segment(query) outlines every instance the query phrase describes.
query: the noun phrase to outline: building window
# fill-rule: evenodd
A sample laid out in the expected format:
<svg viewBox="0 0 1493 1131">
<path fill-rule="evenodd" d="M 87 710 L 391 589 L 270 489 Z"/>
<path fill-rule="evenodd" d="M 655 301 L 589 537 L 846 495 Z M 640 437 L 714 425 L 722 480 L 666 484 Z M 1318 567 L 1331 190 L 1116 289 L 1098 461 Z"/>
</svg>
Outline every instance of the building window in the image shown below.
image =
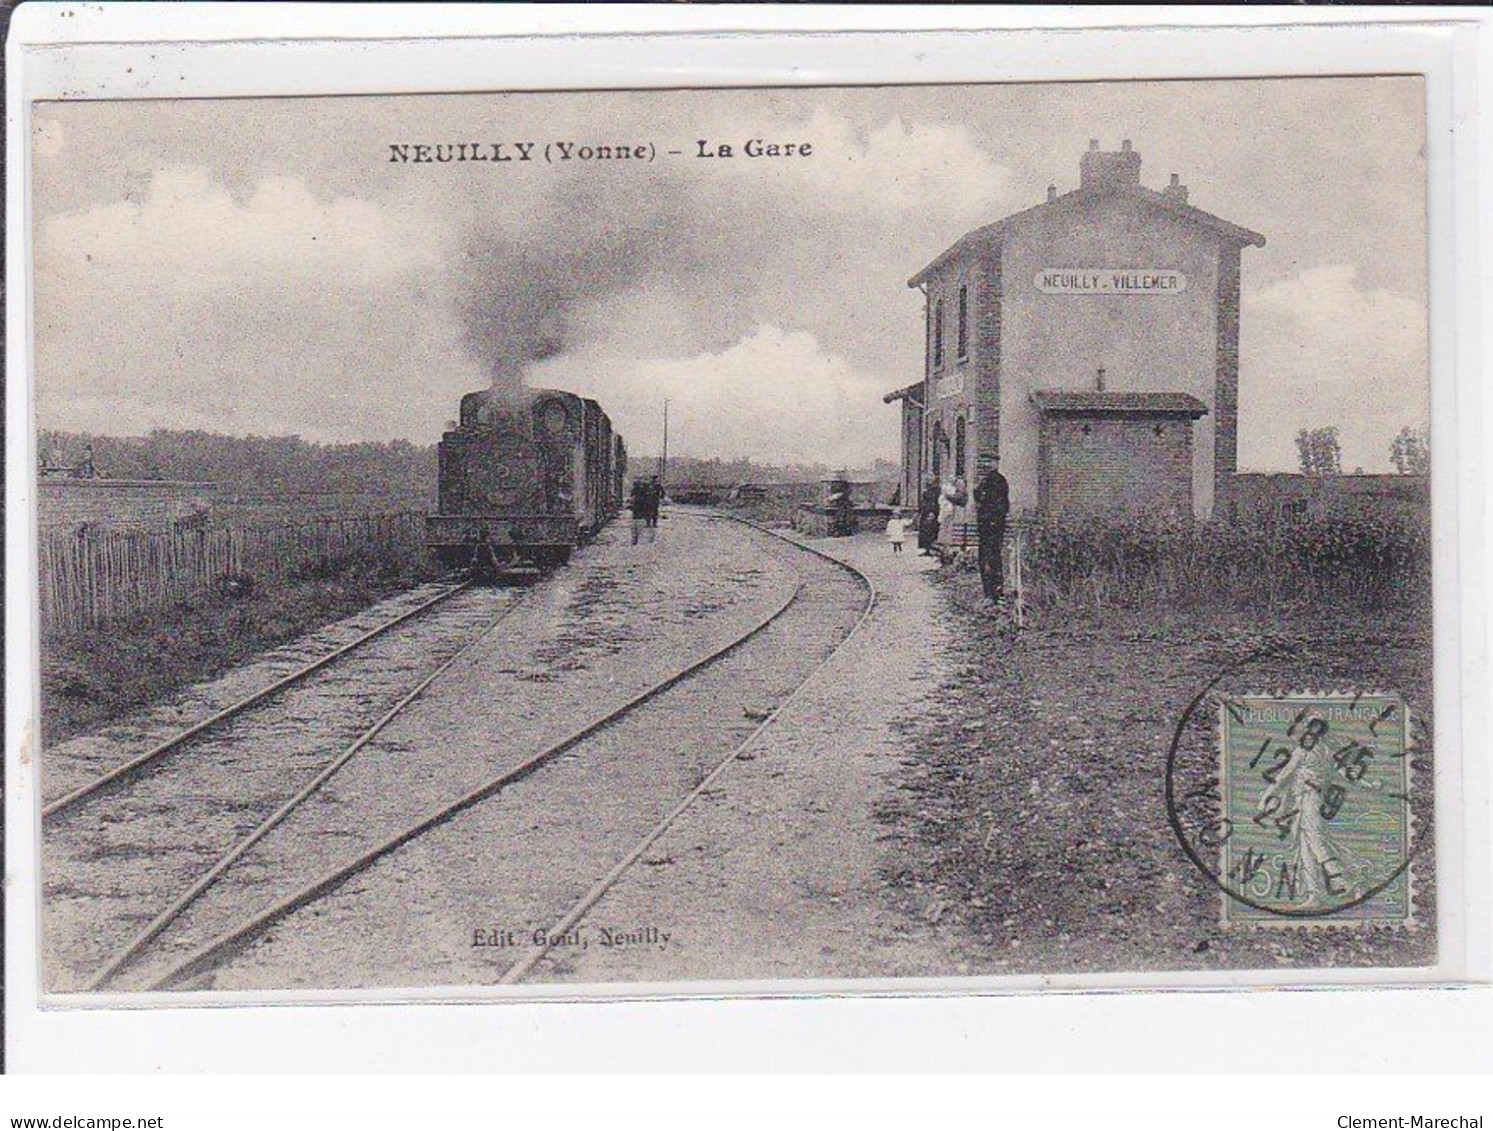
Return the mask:
<svg viewBox="0 0 1493 1131">
<path fill-rule="evenodd" d="M 934 480 L 940 482 L 942 475 L 942 450 L 947 441 L 941 422 L 935 422 L 932 435 L 930 463 Z"/>
<path fill-rule="evenodd" d="M 940 299 L 934 303 L 933 326 L 933 365 L 935 369 L 942 368 L 944 360 L 944 301 Z"/>
<path fill-rule="evenodd" d="M 960 416 L 956 420 L 953 461 L 955 476 L 962 478 L 966 476 L 966 450 L 967 428 L 965 417 Z"/>
<path fill-rule="evenodd" d="M 961 285 L 958 294 L 957 325 L 957 356 L 961 359 L 967 358 L 969 341 L 968 326 L 968 285 Z"/>
</svg>

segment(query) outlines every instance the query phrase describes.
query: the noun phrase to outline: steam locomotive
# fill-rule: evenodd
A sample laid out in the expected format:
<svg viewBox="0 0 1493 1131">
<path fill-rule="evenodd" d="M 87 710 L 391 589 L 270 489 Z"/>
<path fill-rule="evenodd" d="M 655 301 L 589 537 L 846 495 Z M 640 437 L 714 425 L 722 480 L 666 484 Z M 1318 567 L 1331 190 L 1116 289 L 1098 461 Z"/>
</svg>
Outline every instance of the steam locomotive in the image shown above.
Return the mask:
<svg viewBox="0 0 1493 1131">
<path fill-rule="evenodd" d="M 564 391 L 527 389 L 515 394 L 493 389 L 469 393 L 461 399 L 458 427 L 445 433 L 439 447 L 438 511 L 426 519 L 426 543 L 444 568 L 461 568 L 472 563 L 475 546 L 485 539 L 500 562 L 545 568 L 566 563 L 573 550 L 617 514 L 622 504 L 627 462 L 626 446 L 597 402 Z"/>
</svg>

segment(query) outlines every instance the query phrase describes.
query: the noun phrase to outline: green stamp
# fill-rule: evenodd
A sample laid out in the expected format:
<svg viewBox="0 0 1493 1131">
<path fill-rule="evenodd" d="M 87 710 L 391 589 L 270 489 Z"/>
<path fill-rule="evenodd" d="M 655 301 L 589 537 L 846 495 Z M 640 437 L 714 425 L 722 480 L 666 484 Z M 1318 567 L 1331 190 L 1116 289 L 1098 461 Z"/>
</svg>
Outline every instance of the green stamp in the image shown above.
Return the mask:
<svg viewBox="0 0 1493 1131">
<path fill-rule="evenodd" d="M 1406 924 L 1412 922 L 1409 715 L 1399 694 L 1300 694 L 1279 696 L 1246 696 L 1225 698 L 1220 705 L 1222 818 L 1213 835 L 1221 854 L 1219 879 L 1224 891 L 1224 923 L 1261 925 Z"/>
</svg>

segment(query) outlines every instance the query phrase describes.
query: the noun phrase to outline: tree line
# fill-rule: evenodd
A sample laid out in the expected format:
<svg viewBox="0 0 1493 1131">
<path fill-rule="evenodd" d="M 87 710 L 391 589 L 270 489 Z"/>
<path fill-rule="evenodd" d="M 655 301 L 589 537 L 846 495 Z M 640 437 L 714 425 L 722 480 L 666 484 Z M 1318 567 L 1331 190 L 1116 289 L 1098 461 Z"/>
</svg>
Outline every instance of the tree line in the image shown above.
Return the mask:
<svg viewBox="0 0 1493 1131">
<path fill-rule="evenodd" d="M 38 440 L 41 465 L 50 472 L 66 474 L 91 461 L 94 476 L 123 479 L 209 481 L 231 492 L 281 494 L 308 492 L 372 495 L 412 500 L 422 504 L 436 491 L 437 457 L 435 445 L 419 446 L 403 441 L 326 444 L 307 441 L 298 436 L 232 436 L 196 430 L 157 430 L 139 437 L 92 436 L 58 431 L 41 431 Z"/>
</svg>

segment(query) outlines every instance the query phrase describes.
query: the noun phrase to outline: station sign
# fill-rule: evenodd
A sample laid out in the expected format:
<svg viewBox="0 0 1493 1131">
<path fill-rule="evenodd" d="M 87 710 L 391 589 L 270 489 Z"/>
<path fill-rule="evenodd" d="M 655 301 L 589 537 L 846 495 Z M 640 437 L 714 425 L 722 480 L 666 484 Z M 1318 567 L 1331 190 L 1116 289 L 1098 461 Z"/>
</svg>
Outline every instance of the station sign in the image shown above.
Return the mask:
<svg viewBox="0 0 1493 1131">
<path fill-rule="evenodd" d="M 963 374 L 957 374 L 939 379 L 935 382 L 935 398 L 941 400 L 964 393 L 965 383 Z"/>
<path fill-rule="evenodd" d="M 1184 274 L 1175 270 L 1152 268 L 1055 267 L 1041 269 L 1033 280 L 1038 290 L 1047 294 L 1098 294 L 1140 296 L 1149 295 L 1176 295 L 1186 290 L 1187 280 Z"/>
</svg>

